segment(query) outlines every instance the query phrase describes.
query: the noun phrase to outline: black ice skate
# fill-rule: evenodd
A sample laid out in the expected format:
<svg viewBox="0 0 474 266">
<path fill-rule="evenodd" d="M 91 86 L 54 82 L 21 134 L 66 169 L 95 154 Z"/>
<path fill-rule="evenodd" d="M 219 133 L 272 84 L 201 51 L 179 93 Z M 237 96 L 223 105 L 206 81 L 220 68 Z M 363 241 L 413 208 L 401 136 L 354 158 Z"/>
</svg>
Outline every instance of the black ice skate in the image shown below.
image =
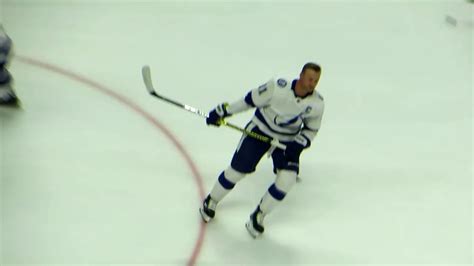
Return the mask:
<svg viewBox="0 0 474 266">
<path fill-rule="evenodd" d="M 14 93 L 10 93 L 0 98 L 0 106 L 17 107 L 19 106 L 19 101 L 17 97 Z"/>
<path fill-rule="evenodd" d="M 260 210 L 260 206 L 258 206 L 254 212 L 250 215 L 250 220 L 246 223 L 246 227 L 250 235 L 254 238 L 256 238 L 264 232 L 263 222 L 264 216 L 263 212 Z"/>
<path fill-rule="evenodd" d="M 210 195 L 208 195 L 204 201 L 202 206 L 199 210 L 203 221 L 207 223 L 213 219 L 215 215 L 215 211 L 217 204 L 217 202 L 212 199 Z"/>
<path fill-rule="evenodd" d="M 15 93 L 11 87 L 10 84 L 5 84 L 7 85 L 0 85 L 0 106 L 6 106 L 15 107 L 19 106 L 19 101 Z"/>
</svg>

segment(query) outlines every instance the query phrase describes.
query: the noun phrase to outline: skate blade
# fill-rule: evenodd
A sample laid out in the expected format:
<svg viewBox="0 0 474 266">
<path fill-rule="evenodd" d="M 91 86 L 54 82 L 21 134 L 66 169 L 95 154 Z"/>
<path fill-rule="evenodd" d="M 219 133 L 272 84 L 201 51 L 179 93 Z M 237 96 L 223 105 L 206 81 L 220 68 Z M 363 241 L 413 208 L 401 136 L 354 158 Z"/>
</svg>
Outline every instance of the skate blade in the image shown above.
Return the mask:
<svg viewBox="0 0 474 266">
<path fill-rule="evenodd" d="M 251 236 L 255 239 L 261 235 L 262 234 L 254 229 L 251 221 L 248 221 L 246 224 L 247 231 L 248 231 Z"/>
<path fill-rule="evenodd" d="M 207 215 L 202 209 L 201 207 L 199 210 L 199 211 L 201 215 L 202 220 L 206 223 L 208 223 L 212 218 Z"/>
</svg>

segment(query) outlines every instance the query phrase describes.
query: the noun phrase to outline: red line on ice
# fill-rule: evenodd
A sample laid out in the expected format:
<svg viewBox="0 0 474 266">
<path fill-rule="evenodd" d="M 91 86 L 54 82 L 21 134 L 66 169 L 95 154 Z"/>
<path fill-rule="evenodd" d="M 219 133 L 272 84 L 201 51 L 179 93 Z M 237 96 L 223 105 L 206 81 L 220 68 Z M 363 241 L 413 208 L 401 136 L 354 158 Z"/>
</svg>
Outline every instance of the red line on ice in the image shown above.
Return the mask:
<svg viewBox="0 0 474 266">
<path fill-rule="evenodd" d="M 150 114 L 145 111 L 136 104 L 114 91 L 98 83 L 80 75 L 57 66 L 34 59 L 23 56 L 15 55 L 15 59 L 27 64 L 42 68 L 43 69 L 51 71 L 86 85 L 97 90 L 106 95 L 116 100 L 125 106 L 136 112 L 162 132 L 173 144 L 185 160 L 192 172 L 193 176 L 198 188 L 199 196 L 201 200 L 204 198 L 204 193 L 203 180 L 195 164 L 184 147 L 170 131 L 160 122 Z M 200 224 L 198 238 L 194 246 L 193 251 L 187 262 L 188 266 L 195 265 L 203 244 L 205 232 L 205 224 L 201 221 Z M 137 69 L 137 75 L 140 73 Z M 145 89 L 142 90 L 145 94 Z"/>
</svg>

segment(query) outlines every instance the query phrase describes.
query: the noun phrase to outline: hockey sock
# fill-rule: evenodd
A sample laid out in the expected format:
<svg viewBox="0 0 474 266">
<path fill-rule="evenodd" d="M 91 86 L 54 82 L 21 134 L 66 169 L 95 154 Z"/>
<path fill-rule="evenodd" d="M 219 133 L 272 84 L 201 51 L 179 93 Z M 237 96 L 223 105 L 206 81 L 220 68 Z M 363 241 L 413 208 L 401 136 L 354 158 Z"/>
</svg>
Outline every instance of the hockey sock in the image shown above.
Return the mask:
<svg viewBox="0 0 474 266">
<path fill-rule="evenodd" d="M 229 166 L 226 170 L 221 173 L 217 181 L 212 189 L 210 194 L 212 199 L 218 202 L 222 200 L 234 187 L 236 183 L 242 179 L 242 178 L 246 175 L 235 170 Z"/>
<path fill-rule="evenodd" d="M 260 208 L 265 215 L 271 212 L 279 203 L 279 202 L 283 200 L 286 195 L 291 189 L 296 182 L 297 173 L 293 171 L 281 170 L 278 171 L 275 183 L 271 185 L 267 191 L 262 198 L 260 205 Z"/>
</svg>

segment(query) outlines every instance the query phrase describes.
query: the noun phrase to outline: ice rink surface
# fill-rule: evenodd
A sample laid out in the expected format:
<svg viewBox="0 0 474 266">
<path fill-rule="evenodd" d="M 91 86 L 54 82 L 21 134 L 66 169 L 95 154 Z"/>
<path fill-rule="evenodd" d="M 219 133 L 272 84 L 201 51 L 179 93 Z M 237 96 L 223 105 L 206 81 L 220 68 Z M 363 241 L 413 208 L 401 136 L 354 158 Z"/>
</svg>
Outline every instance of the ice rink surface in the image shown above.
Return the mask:
<svg viewBox="0 0 474 266">
<path fill-rule="evenodd" d="M 15 43 L 15 53 L 10 68 L 22 109 L 0 108 L 0 237 L 1 265 L 263 265 L 472 265 L 472 174 L 473 6 L 461 1 L 223 1 L 90 1 L 2 0 L 2 24 Z M 265 235 L 256 241 L 247 234 L 244 224 L 273 179 L 270 160 L 264 159 L 255 173 L 243 180 L 219 205 L 216 220 L 204 226 L 198 213 L 202 198 L 211 188 L 220 172 L 227 167 L 240 137 L 239 133 L 230 129 L 207 127 L 203 119 L 150 97 L 143 86 L 140 70 L 143 65 L 150 65 L 156 87 L 164 95 L 207 111 L 224 101 L 234 101 L 272 77 L 297 78 L 303 63 L 317 61 L 324 69 L 317 89 L 325 98 L 326 107 L 321 130 L 310 149 L 302 154 L 301 183 L 295 186 L 281 205 L 267 217 Z M 244 126 L 253 113 L 247 111 L 228 120 Z M 446 15 L 456 19 L 457 24 L 446 23 Z"/>
</svg>

